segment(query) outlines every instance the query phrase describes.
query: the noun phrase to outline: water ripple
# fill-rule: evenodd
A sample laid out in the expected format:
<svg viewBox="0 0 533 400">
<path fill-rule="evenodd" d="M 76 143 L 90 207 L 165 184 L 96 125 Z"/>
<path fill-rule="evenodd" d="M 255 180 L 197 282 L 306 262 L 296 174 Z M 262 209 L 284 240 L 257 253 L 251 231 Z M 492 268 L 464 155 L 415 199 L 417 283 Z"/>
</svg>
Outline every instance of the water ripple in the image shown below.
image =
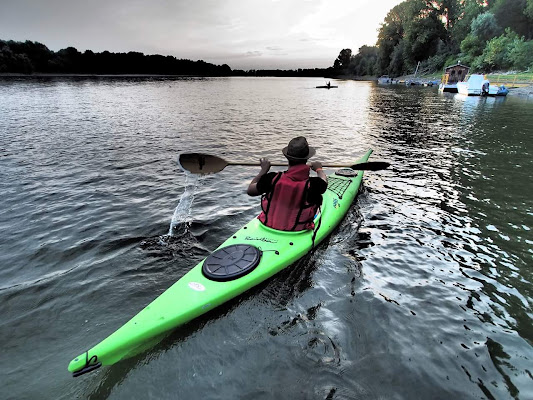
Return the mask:
<svg viewBox="0 0 533 400">
<path fill-rule="evenodd" d="M 531 275 L 533 210 L 530 199 L 532 177 L 531 104 L 521 98 L 477 98 L 440 94 L 431 88 L 381 87 L 369 82 L 338 81 L 338 91 L 316 91 L 317 79 L 269 78 L 207 78 L 203 79 L 133 78 L 0 78 L 0 192 L 0 302 L 0 330 L 4 352 L 0 366 L 5 391 L 15 398 L 198 398 L 283 398 L 352 399 L 473 398 L 524 399 L 532 397 Z M 179 152 L 206 152 L 241 162 L 254 162 L 266 156 L 275 162 L 285 161 L 281 150 L 293 136 L 305 135 L 318 152 L 316 158 L 324 163 L 352 162 L 368 148 L 376 150 L 372 158 L 390 161 L 389 170 L 366 173 L 363 191 L 345 219 L 332 236 L 307 257 L 237 299 L 179 329 L 141 354 L 74 382 L 65 370 L 69 359 L 110 334 L 172 284 L 236 230 L 260 213 L 258 199 L 246 196 L 246 187 L 259 168 L 229 166 L 218 174 L 192 179 L 176 165 Z"/>
</svg>

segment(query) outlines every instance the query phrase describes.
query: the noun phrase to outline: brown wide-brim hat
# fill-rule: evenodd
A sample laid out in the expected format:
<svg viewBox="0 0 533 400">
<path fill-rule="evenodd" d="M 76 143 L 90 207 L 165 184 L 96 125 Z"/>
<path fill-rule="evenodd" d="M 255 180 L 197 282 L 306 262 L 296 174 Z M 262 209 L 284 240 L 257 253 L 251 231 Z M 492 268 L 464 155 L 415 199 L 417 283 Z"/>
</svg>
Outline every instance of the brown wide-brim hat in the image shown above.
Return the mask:
<svg viewBox="0 0 533 400">
<path fill-rule="evenodd" d="M 289 143 L 289 145 L 283 148 L 282 151 L 286 158 L 290 160 L 301 161 L 306 160 L 310 158 L 316 154 L 315 148 L 309 146 L 307 141 L 305 137 L 300 136 L 292 139 Z"/>
</svg>

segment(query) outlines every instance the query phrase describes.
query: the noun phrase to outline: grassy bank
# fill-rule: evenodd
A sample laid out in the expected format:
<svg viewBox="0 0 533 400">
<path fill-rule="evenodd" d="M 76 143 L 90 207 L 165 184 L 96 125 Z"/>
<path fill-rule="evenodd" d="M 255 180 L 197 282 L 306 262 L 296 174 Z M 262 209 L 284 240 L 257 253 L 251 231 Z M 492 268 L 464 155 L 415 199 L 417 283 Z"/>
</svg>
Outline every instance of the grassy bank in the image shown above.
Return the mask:
<svg viewBox="0 0 533 400">
<path fill-rule="evenodd" d="M 487 77 L 490 82 L 499 85 L 504 85 L 510 87 L 522 87 L 526 86 L 533 85 L 533 72 L 517 72 L 519 73 L 511 72 L 503 72 L 501 73 L 495 73 L 487 74 Z"/>
</svg>

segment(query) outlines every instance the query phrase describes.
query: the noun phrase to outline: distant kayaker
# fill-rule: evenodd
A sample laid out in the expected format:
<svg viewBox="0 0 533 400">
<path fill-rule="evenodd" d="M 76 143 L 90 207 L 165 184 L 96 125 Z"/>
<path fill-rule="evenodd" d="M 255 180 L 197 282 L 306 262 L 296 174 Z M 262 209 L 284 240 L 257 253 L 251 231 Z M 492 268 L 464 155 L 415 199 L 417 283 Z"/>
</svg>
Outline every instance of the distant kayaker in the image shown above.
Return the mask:
<svg viewBox="0 0 533 400">
<path fill-rule="evenodd" d="M 329 89 L 331 86 L 331 85 L 330 81 L 328 81 L 327 86 Z"/>
<path fill-rule="evenodd" d="M 309 146 L 305 137 L 300 136 L 292 139 L 287 147 L 281 149 L 289 163 L 288 171 L 278 172 L 269 172 L 271 165 L 267 158 L 260 159 L 261 169 L 259 173 L 250 183 L 247 192 L 251 196 L 257 196 L 262 195 L 261 203 L 262 211 L 258 218 L 262 223 L 271 228 L 286 231 L 298 231 L 314 228 L 313 220 L 322 202 L 322 194 L 327 190 L 327 178 L 322 169 L 322 165 L 319 161 L 315 161 L 308 165 L 307 160 L 316 154 L 315 148 Z M 317 173 L 318 177 L 310 177 L 310 169 Z"/>
</svg>

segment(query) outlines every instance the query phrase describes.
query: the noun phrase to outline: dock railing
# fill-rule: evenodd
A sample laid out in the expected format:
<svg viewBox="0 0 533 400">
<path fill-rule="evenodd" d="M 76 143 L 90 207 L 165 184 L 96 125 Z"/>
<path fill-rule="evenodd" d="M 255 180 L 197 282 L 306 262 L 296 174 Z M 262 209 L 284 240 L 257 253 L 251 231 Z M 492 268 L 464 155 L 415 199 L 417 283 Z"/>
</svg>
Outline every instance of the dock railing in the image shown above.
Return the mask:
<svg viewBox="0 0 533 400">
<path fill-rule="evenodd" d="M 509 88 L 515 88 L 528 86 L 533 84 L 533 77 L 529 76 L 522 76 L 514 74 L 513 75 L 505 74 L 487 74 L 488 78 L 492 85 L 493 84 L 500 85 L 504 85 Z"/>
</svg>

